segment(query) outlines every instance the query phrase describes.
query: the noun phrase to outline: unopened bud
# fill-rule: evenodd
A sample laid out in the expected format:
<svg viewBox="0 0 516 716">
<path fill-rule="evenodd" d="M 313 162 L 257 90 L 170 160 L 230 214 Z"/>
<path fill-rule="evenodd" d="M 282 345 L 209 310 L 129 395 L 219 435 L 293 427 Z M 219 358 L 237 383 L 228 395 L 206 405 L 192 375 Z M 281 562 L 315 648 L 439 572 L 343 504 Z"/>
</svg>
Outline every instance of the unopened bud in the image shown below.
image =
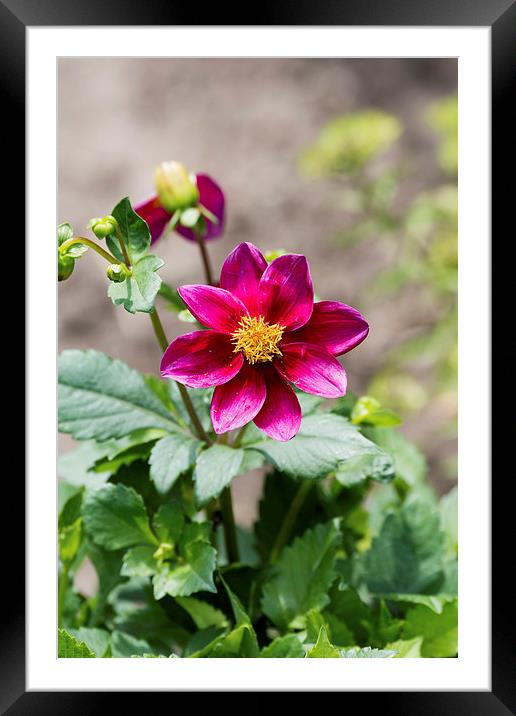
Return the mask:
<svg viewBox="0 0 516 716">
<path fill-rule="evenodd" d="M 125 281 L 131 274 L 131 271 L 123 264 L 110 264 L 107 269 L 107 275 L 109 280 L 116 283 L 120 283 Z"/>
<path fill-rule="evenodd" d="M 74 269 L 75 264 L 75 260 L 71 257 L 64 255 L 64 256 L 58 252 L 58 280 L 63 281 L 69 278 L 72 273 Z"/>
<path fill-rule="evenodd" d="M 158 195 L 161 206 L 170 213 L 174 212 L 178 209 L 183 209 L 194 206 L 199 201 L 199 191 L 196 184 L 195 179 L 190 176 L 185 166 L 178 162 L 173 161 L 169 161 L 161 164 L 156 168 L 154 177 L 156 190 Z"/>
<path fill-rule="evenodd" d="M 160 561 L 169 558 L 173 553 L 173 546 L 168 543 L 161 543 L 154 553 L 153 556 L 156 560 Z"/>
<path fill-rule="evenodd" d="M 118 224 L 116 220 L 113 216 L 109 215 L 104 217 L 91 219 L 88 225 L 98 239 L 103 239 L 115 233 Z"/>
</svg>

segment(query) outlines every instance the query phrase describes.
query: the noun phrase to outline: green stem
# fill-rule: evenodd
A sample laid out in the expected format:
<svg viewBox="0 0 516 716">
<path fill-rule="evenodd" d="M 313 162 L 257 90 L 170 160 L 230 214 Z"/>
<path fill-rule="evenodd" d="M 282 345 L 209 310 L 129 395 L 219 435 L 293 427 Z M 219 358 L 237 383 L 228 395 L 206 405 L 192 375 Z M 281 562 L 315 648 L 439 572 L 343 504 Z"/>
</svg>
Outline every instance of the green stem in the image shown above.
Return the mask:
<svg viewBox="0 0 516 716">
<path fill-rule="evenodd" d="M 206 282 L 211 285 L 214 285 L 212 270 L 209 255 L 206 246 L 206 244 L 202 236 L 200 231 L 195 227 L 193 231 L 200 250 L 200 252 L 205 274 Z"/>
<path fill-rule="evenodd" d="M 289 539 L 297 517 L 300 510 L 306 498 L 313 486 L 313 481 L 308 480 L 304 480 L 300 485 L 287 513 L 286 514 L 271 551 L 269 560 L 270 564 L 274 564 L 277 560 L 283 548 L 287 543 Z"/>
<path fill-rule="evenodd" d="M 222 492 L 220 496 L 220 504 L 223 520 L 223 525 L 228 561 L 231 563 L 239 562 L 239 554 L 232 500 L 231 489 L 228 485 Z"/>
<path fill-rule="evenodd" d="M 210 220 L 213 224 L 218 224 L 219 222 L 218 218 L 209 210 L 204 206 L 201 204 L 199 204 L 198 207 L 202 215 L 203 215 Z"/>
<path fill-rule="evenodd" d="M 185 386 L 178 382 L 178 388 L 185 407 L 191 420 L 197 434 L 200 439 L 208 443 L 211 442 L 207 434 L 204 429 L 195 409 L 188 392 Z M 156 307 L 149 313 L 155 334 L 161 349 L 165 351 L 169 345 L 158 313 Z"/>
<path fill-rule="evenodd" d="M 61 245 L 58 250 L 62 253 L 71 246 L 77 244 L 83 244 L 87 246 L 95 251 L 106 260 L 110 263 L 118 264 L 121 262 L 111 254 L 106 251 L 93 241 L 84 237 L 74 237 L 64 242 Z"/>
<path fill-rule="evenodd" d="M 118 239 L 122 252 L 126 266 L 129 267 L 131 266 L 130 258 L 129 257 L 124 239 L 119 228 L 117 228 L 116 231 L 116 235 Z"/>
<path fill-rule="evenodd" d="M 175 229 L 181 215 L 181 210 L 176 210 L 169 221 L 161 237 L 161 239 L 167 238 L 171 232 Z"/>
</svg>

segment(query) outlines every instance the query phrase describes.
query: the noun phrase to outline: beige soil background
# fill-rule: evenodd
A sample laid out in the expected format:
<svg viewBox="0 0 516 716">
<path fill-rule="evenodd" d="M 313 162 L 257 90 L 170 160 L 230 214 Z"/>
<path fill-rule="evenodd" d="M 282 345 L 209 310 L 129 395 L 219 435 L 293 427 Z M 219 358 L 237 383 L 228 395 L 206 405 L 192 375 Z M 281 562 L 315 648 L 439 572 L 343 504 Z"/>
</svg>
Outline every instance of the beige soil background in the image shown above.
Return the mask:
<svg viewBox="0 0 516 716">
<path fill-rule="evenodd" d="M 227 229 L 224 237 L 209 246 L 217 272 L 225 255 L 240 241 L 251 241 L 264 250 L 279 247 L 308 255 L 316 290 L 321 297 L 344 301 L 361 309 L 356 301 L 361 289 L 385 262 L 380 239 L 345 250 L 338 246 L 334 236 L 344 223 L 328 181 L 312 182 L 298 173 L 298 153 L 313 140 L 324 124 L 339 113 L 373 107 L 397 114 L 405 125 L 405 133 L 395 149 L 417 169 L 410 190 L 415 192 L 445 182 L 435 163 L 436 138 L 422 118 L 430 101 L 456 91 L 457 67 L 456 60 L 189 59 L 63 59 L 59 61 L 58 147 L 59 151 L 58 221 L 70 221 L 80 234 L 91 217 L 106 214 L 126 194 L 136 203 L 152 194 L 152 175 L 155 165 L 166 159 L 179 159 L 193 171 L 209 173 L 223 186 L 227 197 Z M 105 266 L 101 258 L 89 251 L 77 266 L 71 279 L 59 285 L 59 348 L 95 348 L 123 360 L 139 370 L 158 373 L 160 356 L 147 315 L 133 316 L 113 306 L 106 296 Z M 396 302 L 384 301 L 367 314 L 372 330 L 366 342 L 344 359 L 351 390 L 359 395 L 380 365 L 386 348 L 416 327 L 425 311 L 409 290 Z M 447 416 L 445 406 L 431 401 L 422 413 L 411 417 L 401 429 L 428 455 L 431 481 L 440 493 L 452 487 L 439 468 L 442 460 L 456 453 L 455 439 L 439 436 L 438 426 Z M 155 251 L 167 261 L 160 274 L 171 284 L 203 282 L 196 246 L 176 236 L 158 244 Z M 259 475 L 241 477 L 236 484 L 236 516 L 247 525 L 253 518 L 260 489 Z M 169 339 L 189 329 L 172 314 L 161 312 Z M 72 448 L 71 439 L 60 436 L 60 450 Z"/>
</svg>

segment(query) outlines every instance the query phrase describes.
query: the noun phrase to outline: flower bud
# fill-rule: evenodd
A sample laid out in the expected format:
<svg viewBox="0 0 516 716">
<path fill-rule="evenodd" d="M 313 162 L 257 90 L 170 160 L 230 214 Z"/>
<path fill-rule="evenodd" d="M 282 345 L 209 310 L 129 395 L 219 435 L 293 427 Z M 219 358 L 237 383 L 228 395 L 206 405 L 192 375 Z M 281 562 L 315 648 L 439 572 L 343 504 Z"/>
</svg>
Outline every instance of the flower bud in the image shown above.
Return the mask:
<svg viewBox="0 0 516 716">
<path fill-rule="evenodd" d="M 107 276 L 110 281 L 117 283 L 123 282 L 131 275 L 131 271 L 123 264 L 110 264 L 107 269 Z"/>
<path fill-rule="evenodd" d="M 98 239 L 103 239 L 115 233 L 117 226 L 117 221 L 113 216 L 109 215 L 102 218 L 95 218 L 91 219 L 88 225 Z"/>
<path fill-rule="evenodd" d="M 75 260 L 70 256 L 64 255 L 58 252 L 58 280 L 63 281 L 69 278 L 72 273 L 74 269 L 75 264 Z"/>
<path fill-rule="evenodd" d="M 158 195 L 161 206 L 168 212 L 172 213 L 179 209 L 184 209 L 195 205 L 199 199 L 199 192 L 196 182 L 189 174 L 185 166 L 180 163 L 173 161 L 169 161 L 161 164 L 156 168 L 154 177 L 156 190 Z"/>
</svg>

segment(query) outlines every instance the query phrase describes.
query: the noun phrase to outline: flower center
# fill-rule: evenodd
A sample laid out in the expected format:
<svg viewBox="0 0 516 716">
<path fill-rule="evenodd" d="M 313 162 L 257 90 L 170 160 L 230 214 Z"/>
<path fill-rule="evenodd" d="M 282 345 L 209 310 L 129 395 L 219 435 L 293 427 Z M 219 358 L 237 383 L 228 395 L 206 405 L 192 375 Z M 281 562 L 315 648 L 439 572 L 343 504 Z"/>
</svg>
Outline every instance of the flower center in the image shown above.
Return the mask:
<svg viewBox="0 0 516 716">
<path fill-rule="evenodd" d="M 270 324 L 266 322 L 261 314 L 258 318 L 249 316 L 243 316 L 240 321 L 240 327 L 232 334 L 231 341 L 234 345 L 234 352 L 242 352 L 247 361 L 251 364 L 270 361 L 276 356 L 281 356 L 282 354 L 278 346 L 283 334 L 284 328 L 277 324 Z"/>
</svg>

